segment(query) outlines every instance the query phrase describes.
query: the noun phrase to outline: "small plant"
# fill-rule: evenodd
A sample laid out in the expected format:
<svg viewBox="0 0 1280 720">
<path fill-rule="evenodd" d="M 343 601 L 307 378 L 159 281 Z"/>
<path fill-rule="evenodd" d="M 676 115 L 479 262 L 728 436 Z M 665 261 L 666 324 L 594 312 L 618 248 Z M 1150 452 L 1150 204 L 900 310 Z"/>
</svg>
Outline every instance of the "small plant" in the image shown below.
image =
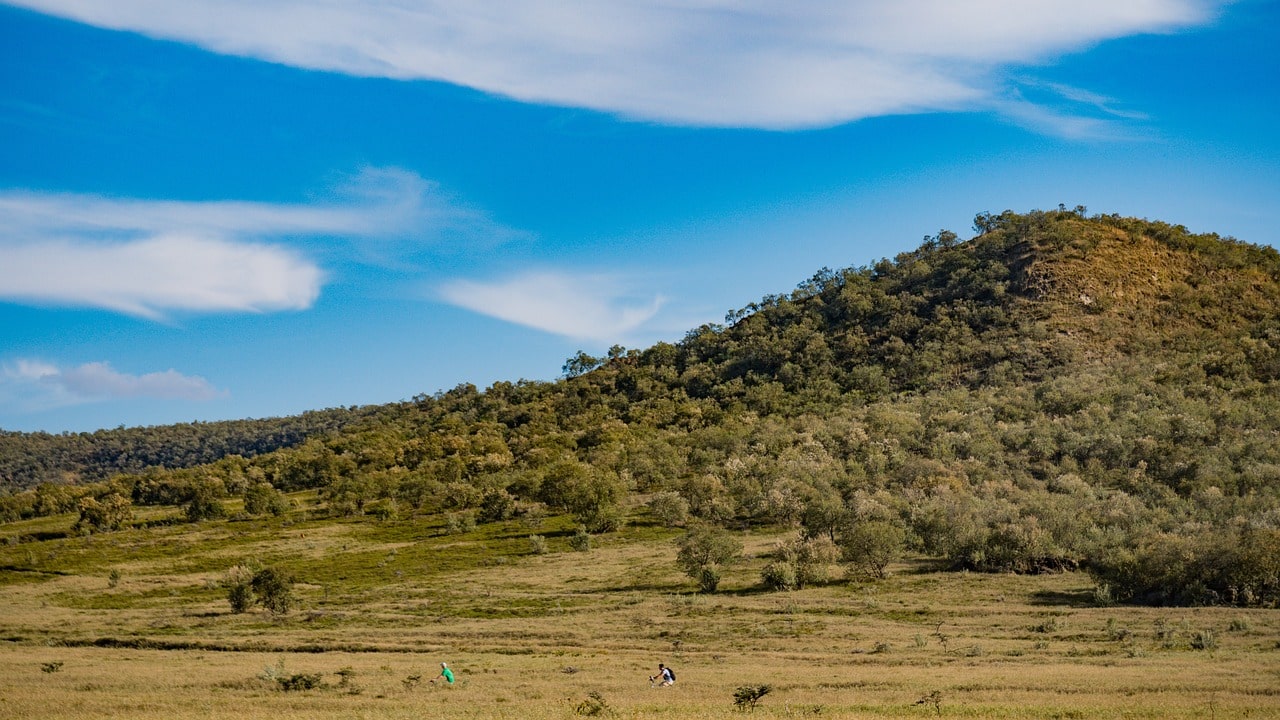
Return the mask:
<svg viewBox="0 0 1280 720">
<path fill-rule="evenodd" d="M 937 638 L 943 649 L 944 654 L 949 653 L 948 646 L 949 636 L 941 632 L 941 629 L 944 623 L 943 622 L 939 622 L 936 627 L 933 636 Z"/>
<path fill-rule="evenodd" d="M 404 688 L 407 691 L 413 690 L 421 684 L 422 680 L 421 674 L 414 674 L 408 676 L 401 681 Z"/>
<path fill-rule="evenodd" d="M 446 518 L 445 532 L 450 535 L 462 534 L 474 531 L 476 527 L 476 512 L 468 510 L 448 514 Z"/>
<path fill-rule="evenodd" d="M 734 695 L 734 705 L 740 710 L 747 712 L 753 712 L 756 707 L 762 699 L 772 691 L 772 687 L 766 683 L 761 685 L 751 685 L 741 686 L 736 689 Z"/>
<path fill-rule="evenodd" d="M 1250 620 L 1247 616 L 1237 616 L 1231 620 L 1228 626 L 1228 631 L 1233 632 L 1249 632 L 1252 628 L 1252 624 Z"/>
<path fill-rule="evenodd" d="M 1190 645 L 1192 649 L 1210 651 L 1217 648 L 1217 642 L 1215 633 L 1210 629 L 1204 629 L 1194 632 L 1191 636 L 1190 641 Z"/>
<path fill-rule="evenodd" d="M 591 548 L 591 536 L 587 531 L 585 527 L 579 527 L 570 539 L 569 544 L 572 550 L 579 552 L 588 552 Z"/>
<path fill-rule="evenodd" d="M 117 587 L 122 577 L 120 571 L 117 569 L 112 569 L 108 575 L 108 587 L 113 589 Z"/>
<path fill-rule="evenodd" d="M 883 654 L 889 652 L 891 648 L 890 644 L 881 640 L 874 645 L 871 651 L 872 654 Z"/>
<path fill-rule="evenodd" d="M 1109 640 L 1116 641 L 1123 641 L 1128 639 L 1132 636 L 1132 632 L 1128 628 L 1119 626 L 1114 618 L 1109 618 L 1106 624 L 1106 634 Z"/>
<path fill-rule="evenodd" d="M 55 673 L 60 671 L 64 663 L 61 661 L 54 661 L 42 663 L 41 668 L 42 672 L 49 674 Z"/>
<path fill-rule="evenodd" d="M 613 714 L 613 710 L 609 706 L 606 700 L 600 692 L 596 691 L 591 691 L 586 698 L 575 706 L 575 713 L 583 716 L 594 717 Z"/>
<path fill-rule="evenodd" d="M 529 535 L 530 553 L 538 555 L 546 554 L 548 551 L 548 546 L 545 536 L 537 534 Z"/>
<path fill-rule="evenodd" d="M 1052 615 L 1041 622 L 1031 626 L 1030 629 L 1032 632 L 1043 633 L 1052 633 L 1059 630 L 1060 626 L 1057 618 Z"/>
<path fill-rule="evenodd" d="M 932 705 L 937 715 L 941 717 L 941 712 L 942 692 L 933 690 L 916 701 L 915 705 Z"/>
<path fill-rule="evenodd" d="M 322 676 L 317 673 L 297 673 L 292 675 L 277 677 L 276 682 L 280 690 L 285 692 L 310 690 L 323 687 Z"/>
</svg>

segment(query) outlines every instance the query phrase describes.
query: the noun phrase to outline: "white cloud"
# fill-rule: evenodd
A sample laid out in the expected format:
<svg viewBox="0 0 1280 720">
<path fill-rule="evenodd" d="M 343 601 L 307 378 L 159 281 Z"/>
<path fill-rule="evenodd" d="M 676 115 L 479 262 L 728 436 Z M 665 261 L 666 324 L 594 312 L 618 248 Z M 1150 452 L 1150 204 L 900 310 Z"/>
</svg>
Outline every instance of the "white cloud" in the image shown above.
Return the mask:
<svg viewBox="0 0 1280 720">
<path fill-rule="evenodd" d="M 1001 68 L 1037 63 L 1109 39 L 1140 33 L 1165 32 L 1207 22 L 1226 0 L 817 0 L 813 2 L 608 0 L 585 3 L 562 0 L 424 0 L 410 3 L 373 0 L 185 0 L 9 0 L 15 4 L 97 25 L 192 43 L 217 52 L 362 76 L 442 80 L 526 101 L 590 108 L 632 117 L 682 124 L 774 128 L 825 126 L 870 116 L 921 111 L 999 108 Z"/>
<path fill-rule="evenodd" d="M 142 398 L 195 401 L 206 401 L 225 396 L 226 392 L 217 389 L 202 377 L 184 375 L 173 369 L 139 375 L 121 373 L 105 362 L 93 362 L 66 369 L 41 360 L 19 359 L 0 368 L 0 394 L 12 404 L 20 405 L 32 410 L 45 409 L 115 399 Z"/>
<path fill-rule="evenodd" d="M 107 198 L 93 195 L 0 192 L 0 299 L 35 304 L 102 308 L 151 319 L 163 319 L 173 312 L 260 312 L 307 309 L 316 301 L 324 281 L 324 272 L 310 259 L 281 241 L 298 237 L 378 238 L 416 242 L 426 233 L 454 225 L 473 226 L 496 233 L 483 219 L 441 201 L 432 185 L 413 173 L 392 169 L 367 169 L 326 201 L 307 206 L 233 201 L 189 202 Z"/>
<path fill-rule="evenodd" d="M 451 304 L 517 324 L 572 338 L 609 342 L 620 342 L 652 318 L 664 304 L 661 297 L 635 298 L 618 278 L 605 275 L 573 275 L 551 272 L 525 274 L 500 281 L 484 282 L 456 280 L 440 288 L 440 295 Z"/>
</svg>

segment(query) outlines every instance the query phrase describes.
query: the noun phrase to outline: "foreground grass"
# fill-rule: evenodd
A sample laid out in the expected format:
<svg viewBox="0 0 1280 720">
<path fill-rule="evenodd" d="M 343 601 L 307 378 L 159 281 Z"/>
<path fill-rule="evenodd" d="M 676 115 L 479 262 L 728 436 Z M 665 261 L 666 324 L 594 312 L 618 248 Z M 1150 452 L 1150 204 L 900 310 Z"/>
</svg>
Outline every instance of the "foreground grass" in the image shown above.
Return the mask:
<svg viewBox="0 0 1280 720">
<path fill-rule="evenodd" d="M 726 576 L 721 593 L 700 596 L 674 566 L 673 531 L 640 525 L 598 539 L 591 553 L 570 552 L 565 519 L 493 524 L 463 535 L 445 535 L 439 518 L 391 522 L 318 520 L 299 515 L 284 521 L 223 521 L 155 526 L 88 538 L 59 537 L 59 526 L 43 521 L 38 534 L 20 524 L 0 526 L 0 536 L 25 539 L 0 548 L 0 717 L 39 718 L 503 718 L 566 718 L 590 712 L 589 693 L 604 699 L 601 716 L 714 718 L 735 716 L 733 689 L 750 683 L 774 686 L 754 713 L 766 717 L 1231 718 L 1280 717 L 1280 612 L 1221 608 L 1105 608 L 1092 606 L 1089 580 L 1078 573 L 1031 577 L 938 572 L 925 558 L 899 564 L 889 579 L 875 583 L 840 582 L 788 594 L 758 590 L 758 571 L 777 534 L 743 535 L 749 560 Z M 300 608 L 284 616 L 231 613 L 219 583 L 224 568 L 251 558 L 289 568 L 299 577 Z M 652 689 L 646 681 L 661 660 L 680 674 L 676 688 Z M 318 674 L 324 686 L 286 693 L 274 678 Z M 457 669 L 459 684 L 447 689 L 427 684 L 444 660 Z M 545 535 L 549 553 L 534 555 L 528 535 Z"/>
</svg>

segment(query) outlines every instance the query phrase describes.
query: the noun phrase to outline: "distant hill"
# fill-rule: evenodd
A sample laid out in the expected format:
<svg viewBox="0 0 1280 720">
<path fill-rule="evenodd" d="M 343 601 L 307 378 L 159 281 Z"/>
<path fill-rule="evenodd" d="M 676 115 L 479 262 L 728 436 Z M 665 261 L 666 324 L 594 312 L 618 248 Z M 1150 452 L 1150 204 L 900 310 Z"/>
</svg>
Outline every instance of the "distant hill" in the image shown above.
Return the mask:
<svg viewBox="0 0 1280 720">
<path fill-rule="evenodd" d="M 289 442 L 254 444 L 250 425 L 240 442 L 254 450 L 211 465 L 198 465 L 221 451 L 210 426 L 106 432 L 77 442 L 82 447 L 131 445 L 129 465 L 90 453 L 36 460 L 59 440 L 21 435 L 3 437 L 6 480 L 21 487 L 68 467 L 83 480 L 128 473 L 74 492 L 49 488 L 10 497 L 0 511 L 12 518 L 72 507 L 78 494 L 117 494 L 137 504 L 183 502 L 263 487 L 288 491 L 315 488 L 335 515 L 375 512 L 403 517 L 442 512 L 471 513 L 482 523 L 539 507 L 571 513 L 588 532 L 608 532 L 630 505 L 643 500 L 666 518 L 730 526 L 795 525 L 809 541 L 824 538 L 853 553 L 870 531 L 972 570 L 1031 572 L 1086 566 L 1098 579 L 1100 597 L 1153 602 L 1280 603 L 1280 255 L 1274 250 L 1158 222 L 1062 210 L 978 215 L 975 237 L 965 241 L 944 230 L 913 251 L 863 267 L 820 271 L 788 294 L 767 296 L 672 343 L 569 358 L 561 382 L 499 382 L 482 392 L 468 384 L 430 397 L 333 416 Z M 189 451 L 169 452 L 168 433 L 180 435 Z"/>
<path fill-rule="evenodd" d="M 155 427 L 122 428 L 84 433 L 28 433 L 0 431 L 0 488 L 18 489 L 32 487 L 43 482 L 71 483 L 100 481 L 118 473 L 137 473 L 151 467 L 186 468 L 213 462 L 231 455 L 250 457 L 297 444 L 310 437 L 342 429 L 363 415 L 357 410 L 331 409 L 309 412 L 293 417 L 168 425 Z"/>
</svg>

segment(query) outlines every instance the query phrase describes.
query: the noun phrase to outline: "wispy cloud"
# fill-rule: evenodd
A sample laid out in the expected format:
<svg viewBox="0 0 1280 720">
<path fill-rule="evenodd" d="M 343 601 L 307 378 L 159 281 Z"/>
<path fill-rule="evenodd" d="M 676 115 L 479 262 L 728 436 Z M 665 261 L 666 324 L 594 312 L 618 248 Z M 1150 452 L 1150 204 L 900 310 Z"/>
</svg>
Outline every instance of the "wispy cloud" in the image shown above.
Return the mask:
<svg viewBox="0 0 1280 720">
<path fill-rule="evenodd" d="M 5 364 L 0 369 L 0 393 L 5 405 L 19 406 L 29 410 L 40 410 L 100 401 L 135 398 L 194 401 L 206 401 L 226 396 L 226 392 L 216 388 L 202 377 L 185 375 L 173 369 L 137 375 L 119 372 L 106 362 L 93 362 L 67 368 L 39 360 L 19 359 Z"/>
<path fill-rule="evenodd" d="M 571 338 L 604 342 L 621 342 L 651 319 L 665 303 L 661 296 L 637 297 L 619 277 L 607 275 L 575 275 L 553 272 L 525 274 L 501 280 L 485 282 L 457 280 L 440 287 L 440 295 L 449 303 L 489 316 Z"/>
<path fill-rule="evenodd" d="M 111 198 L 93 195 L 0 191 L 0 300 L 37 304 L 101 308 L 151 319 L 164 319 L 173 312 L 260 312 L 307 309 L 316 301 L 326 276 L 317 263 L 284 241 L 301 238 L 386 239 L 386 243 L 365 243 L 355 253 L 374 259 L 379 253 L 378 245 L 415 242 L 453 226 L 477 226 L 490 234 L 501 233 L 481 218 L 441 200 L 433 185 L 412 173 L 394 169 L 367 169 L 335 191 L 332 197 L 310 204 L 274 204 L 237 201 L 189 202 Z"/>
<path fill-rule="evenodd" d="M 922 111 L 991 109 L 1001 93 L 1000 69 L 1045 61 L 1105 40 L 1141 33 L 1166 32 L 1207 22 L 1226 0 L 878 0 L 789 3 L 756 1 L 698 0 L 683 2 L 611 0 L 583 3 L 566 0 L 426 0 L 414 4 L 361 0 L 227 2 L 223 0 L 112 0 L 9 0 L 15 4 L 97 25 L 192 43 L 217 52 L 361 76 L 442 80 L 526 101 L 590 108 L 632 117 L 682 124 L 774 128 L 825 126 L 871 116 Z"/>
</svg>

